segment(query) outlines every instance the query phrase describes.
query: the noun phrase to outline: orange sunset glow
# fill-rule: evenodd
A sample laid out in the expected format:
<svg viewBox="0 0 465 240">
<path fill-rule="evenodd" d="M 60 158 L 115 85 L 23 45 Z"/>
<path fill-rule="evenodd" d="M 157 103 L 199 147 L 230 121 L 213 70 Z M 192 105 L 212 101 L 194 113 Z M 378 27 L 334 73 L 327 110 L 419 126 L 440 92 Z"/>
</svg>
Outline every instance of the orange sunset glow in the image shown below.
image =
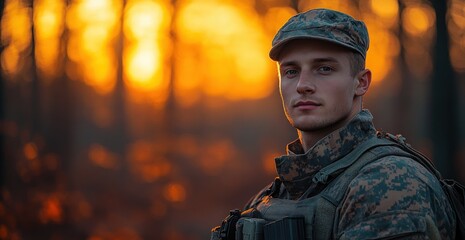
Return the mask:
<svg viewBox="0 0 465 240">
<path fill-rule="evenodd" d="M 171 71 L 169 65 L 171 54 L 170 30 L 171 16 L 170 6 L 166 3 L 158 1 L 134 1 L 127 2 L 124 13 L 124 22 L 123 31 L 125 37 L 123 55 L 123 70 L 125 78 L 125 82 L 130 90 L 133 99 L 140 100 L 146 99 L 152 101 L 156 104 L 163 104 L 167 97 Z"/>
<path fill-rule="evenodd" d="M 118 78 L 118 58 L 122 58 L 123 77 L 130 94 L 134 100 L 146 100 L 159 105 L 166 101 L 170 86 L 174 87 L 174 93 L 180 105 L 189 106 L 197 102 L 203 96 L 221 96 L 232 100 L 264 98 L 272 93 L 274 86 L 275 65 L 266 57 L 274 33 L 294 11 L 287 7 L 276 7 L 268 9 L 265 14 L 259 15 L 246 5 L 235 5 L 227 2 L 213 1 L 180 1 L 175 8 L 167 1 L 135 0 L 127 1 L 125 5 L 119 0 L 73 1 L 66 8 L 63 1 L 36 0 L 33 17 L 30 10 L 19 1 L 8 0 L 2 23 L 4 29 L 2 39 L 10 43 L 2 54 L 2 65 L 6 72 L 16 74 L 25 62 L 20 53 L 29 47 L 31 38 L 29 30 L 31 24 L 35 25 L 35 53 L 36 63 L 46 79 L 58 76 L 61 68 L 65 67 L 67 74 L 70 78 L 83 81 L 102 94 L 112 91 Z M 413 38 L 424 36 L 434 25 L 434 11 L 429 5 L 414 2 L 406 4 L 404 11 L 400 15 L 397 0 L 382 1 L 371 1 L 360 13 L 354 6 L 338 1 L 314 1 L 301 3 L 303 9 L 326 7 L 346 11 L 366 21 L 371 39 L 367 65 L 375 74 L 375 83 L 384 79 L 392 68 L 395 60 L 399 54 L 399 40 L 395 34 L 399 25 Z M 460 12 L 464 4 L 459 1 L 453 1 L 451 14 L 453 27 L 464 27 Z M 453 65 L 460 69 L 463 61 L 452 54 Z M 64 51 L 70 59 L 66 66 L 62 66 Z M 68 42 L 61 41 L 66 27 Z"/>
<path fill-rule="evenodd" d="M 200 1 L 192 1 L 180 9 L 176 23 L 177 36 L 179 40 L 176 51 L 175 60 L 181 70 L 175 74 L 175 91 L 180 104 L 189 105 L 195 102 L 201 96 L 195 96 L 200 92 L 208 96 L 221 96 L 231 99 L 263 98 L 270 94 L 275 84 L 272 80 L 275 74 L 274 64 L 266 58 L 270 36 L 267 36 L 262 26 L 258 15 L 249 9 L 218 2 L 211 3 Z"/>
<path fill-rule="evenodd" d="M 146 100 L 160 105 L 167 100 L 168 87 L 173 86 L 178 105 L 191 106 L 203 96 L 221 96 L 231 100 L 263 98 L 271 94 L 274 88 L 275 65 L 266 57 L 274 33 L 294 11 L 287 7 L 269 8 L 265 15 L 259 15 L 245 5 L 234 5 L 226 2 L 208 1 L 180 1 L 174 9 L 169 2 L 144 0 L 145 1 L 130 0 L 123 7 L 123 2 L 118 0 L 74 1 L 66 8 L 63 1 L 36 0 L 33 17 L 28 8 L 19 1 L 6 1 L 6 13 L 2 22 L 4 29 L 2 38 L 10 43 L 2 54 L 2 65 L 6 72 L 16 73 L 24 63 L 20 53 L 30 46 L 30 23 L 35 25 L 35 56 L 37 65 L 47 80 L 56 76 L 64 66 L 70 78 L 84 81 L 102 95 L 113 90 L 118 76 L 118 58 L 122 58 L 123 77 L 130 94 L 134 100 Z M 393 67 L 393 63 L 399 54 L 399 40 L 394 33 L 400 24 L 411 37 L 421 37 L 434 26 L 434 11 L 427 4 L 409 3 L 400 15 L 397 1 L 389 0 L 382 3 L 371 1 L 361 13 L 352 6 L 338 1 L 313 1 L 306 4 L 302 3 L 302 8 L 328 7 L 349 12 L 365 20 L 370 31 L 371 41 L 367 65 L 375 74 L 374 82 L 382 81 Z M 462 20 L 457 13 L 463 4 L 454 0 L 451 14 L 454 23 L 460 25 Z M 454 66 L 461 66 L 461 60 L 452 54 Z M 70 61 L 62 66 L 65 51 Z M 61 41 L 66 27 L 68 42 Z"/>
<path fill-rule="evenodd" d="M 41 0 L 36 2 L 33 18 L 33 22 L 35 27 L 35 58 L 38 69 L 45 75 L 45 79 L 52 79 L 57 77 L 60 75 L 63 68 L 63 55 L 61 38 L 64 30 L 64 23 L 65 5 L 64 1 L 48 0 Z"/>
<path fill-rule="evenodd" d="M 118 48 L 117 38 L 118 38 L 121 24 L 120 19 L 121 14 L 122 2 L 115 0 L 84 0 L 82 1 L 72 1 L 66 13 L 66 24 L 69 30 L 69 41 L 66 48 L 70 63 L 66 68 L 68 76 L 73 79 L 79 79 L 91 86 L 98 92 L 104 94 L 112 91 L 116 82 L 118 63 L 115 49 Z M 93 16 L 91 19 L 87 16 Z"/>
</svg>

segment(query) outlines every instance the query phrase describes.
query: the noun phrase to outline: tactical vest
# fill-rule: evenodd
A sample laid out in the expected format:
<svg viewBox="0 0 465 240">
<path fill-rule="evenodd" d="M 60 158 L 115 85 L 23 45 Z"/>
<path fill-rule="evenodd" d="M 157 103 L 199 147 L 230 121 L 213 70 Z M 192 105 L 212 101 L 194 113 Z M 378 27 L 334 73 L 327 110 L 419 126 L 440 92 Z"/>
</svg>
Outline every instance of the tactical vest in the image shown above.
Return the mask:
<svg viewBox="0 0 465 240">
<path fill-rule="evenodd" d="M 232 212 L 223 222 L 221 226 L 212 229 L 211 240 L 235 239 L 240 240 L 264 240 L 285 239 L 289 240 L 316 239 L 337 239 L 339 217 L 338 212 L 349 185 L 363 167 L 370 163 L 387 156 L 407 157 L 418 162 L 431 172 L 440 182 L 444 192 L 448 198 L 455 213 L 456 225 L 456 239 L 465 239 L 465 212 L 464 208 L 465 196 L 465 188 L 454 180 L 444 179 L 427 158 L 404 142 L 405 138 L 386 133 L 379 132 L 376 137 L 368 139 L 344 157 L 325 167 L 315 174 L 312 181 L 322 186 L 323 190 L 316 195 L 298 200 L 280 199 L 272 196 L 274 192 L 278 191 L 281 184 L 278 178 L 268 190 L 261 193 L 258 198 L 251 203 L 251 208 L 241 213 L 238 209 Z M 426 233 L 430 239 L 441 239 L 440 235 L 431 218 L 426 218 L 421 231 Z"/>
<path fill-rule="evenodd" d="M 350 183 L 357 175 L 364 166 L 381 158 L 388 156 L 394 156 L 411 158 L 415 159 L 415 155 L 407 152 L 399 148 L 399 143 L 385 138 L 374 137 L 364 142 L 358 147 L 341 159 L 323 168 L 313 177 L 312 181 L 318 184 L 322 184 L 324 188 L 319 194 L 306 198 L 298 200 L 281 199 L 272 197 L 271 195 L 265 195 L 252 205 L 256 215 L 265 220 L 263 223 L 270 223 L 274 221 L 279 221 L 287 217 L 296 217 L 300 216 L 304 221 L 302 236 L 296 236 L 296 233 L 283 233 L 279 231 L 289 231 L 293 226 L 289 224 L 284 224 L 278 225 L 278 229 L 273 229 L 272 239 L 330 239 L 337 238 L 336 234 L 339 221 L 337 213 Z M 245 238 L 241 237 L 243 229 L 239 229 L 236 234 L 236 239 L 252 240 L 253 239 L 263 239 L 263 233 L 255 233 L 255 237 L 249 237 Z M 432 239 L 440 239 L 439 231 L 432 229 L 425 229 L 429 236 L 436 236 Z M 431 219 L 426 225 L 435 226 Z M 281 185 L 278 180 L 272 188 Z M 262 226 L 258 231 L 265 231 L 265 237 L 267 229 L 262 230 Z M 270 239 L 270 237 L 264 239 Z"/>
</svg>

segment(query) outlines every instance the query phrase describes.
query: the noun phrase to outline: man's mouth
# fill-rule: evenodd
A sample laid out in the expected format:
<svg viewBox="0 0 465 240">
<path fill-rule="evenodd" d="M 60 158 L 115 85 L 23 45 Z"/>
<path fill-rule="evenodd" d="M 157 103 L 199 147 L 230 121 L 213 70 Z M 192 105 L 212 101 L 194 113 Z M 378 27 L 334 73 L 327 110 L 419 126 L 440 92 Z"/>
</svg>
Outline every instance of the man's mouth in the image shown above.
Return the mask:
<svg viewBox="0 0 465 240">
<path fill-rule="evenodd" d="M 306 101 L 299 101 L 294 104 L 294 107 L 303 110 L 311 110 L 316 108 L 320 106 L 321 106 L 321 104 L 317 102 L 309 100 L 304 100 Z"/>
</svg>

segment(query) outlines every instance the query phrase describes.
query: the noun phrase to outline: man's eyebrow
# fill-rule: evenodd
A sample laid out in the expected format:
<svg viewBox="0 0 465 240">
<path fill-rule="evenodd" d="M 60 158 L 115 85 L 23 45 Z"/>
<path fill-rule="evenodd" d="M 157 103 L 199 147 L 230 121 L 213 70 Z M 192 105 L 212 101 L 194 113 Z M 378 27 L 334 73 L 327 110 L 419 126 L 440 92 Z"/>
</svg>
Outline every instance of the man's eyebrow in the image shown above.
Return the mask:
<svg viewBox="0 0 465 240">
<path fill-rule="evenodd" d="M 339 63 L 339 60 L 333 57 L 326 57 L 322 58 L 317 58 L 312 60 L 312 62 L 319 63 L 328 62 L 332 62 Z"/>
<path fill-rule="evenodd" d="M 324 63 L 328 62 L 333 63 L 337 63 L 341 62 L 337 59 L 333 57 L 321 57 L 323 58 L 319 58 L 311 59 L 312 64 L 313 63 Z M 282 61 L 284 62 L 280 62 L 279 65 L 280 67 L 291 66 L 298 65 L 296 61 Z"/>
<path fill-rule="evenodd" d="M 284 62 L 280 62 L 279 65 L 280 67 L 293 66 L 297 65 L 296 61 L 282 61 Z"/>
</svg>

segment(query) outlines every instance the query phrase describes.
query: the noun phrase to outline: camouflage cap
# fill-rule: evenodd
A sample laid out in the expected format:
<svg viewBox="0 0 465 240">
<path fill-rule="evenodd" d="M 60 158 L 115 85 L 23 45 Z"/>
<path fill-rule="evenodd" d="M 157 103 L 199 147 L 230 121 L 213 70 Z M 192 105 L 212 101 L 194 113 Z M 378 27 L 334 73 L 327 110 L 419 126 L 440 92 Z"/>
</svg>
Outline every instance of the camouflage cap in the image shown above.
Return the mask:
<svg viewBox="0 0 465 240">
<path fill-rule="evenodd" d="M 289 19 L 287 23 L 281 27 L 275 36 L 272 42 L 272 47 L 269 54 L 270 58 L 277 61 L 281 50 L 289 41 L 296 39 L 319 39 L 335 43 L 347 47 L 360 53 L 365 59 L 369 44 L 369 38 L 366 26 L 362 21 L 359 21 L 346 14 L 336 11 L 328 9 L 314 9 L 309 11 L 298 14 Z"/>
</svg>

